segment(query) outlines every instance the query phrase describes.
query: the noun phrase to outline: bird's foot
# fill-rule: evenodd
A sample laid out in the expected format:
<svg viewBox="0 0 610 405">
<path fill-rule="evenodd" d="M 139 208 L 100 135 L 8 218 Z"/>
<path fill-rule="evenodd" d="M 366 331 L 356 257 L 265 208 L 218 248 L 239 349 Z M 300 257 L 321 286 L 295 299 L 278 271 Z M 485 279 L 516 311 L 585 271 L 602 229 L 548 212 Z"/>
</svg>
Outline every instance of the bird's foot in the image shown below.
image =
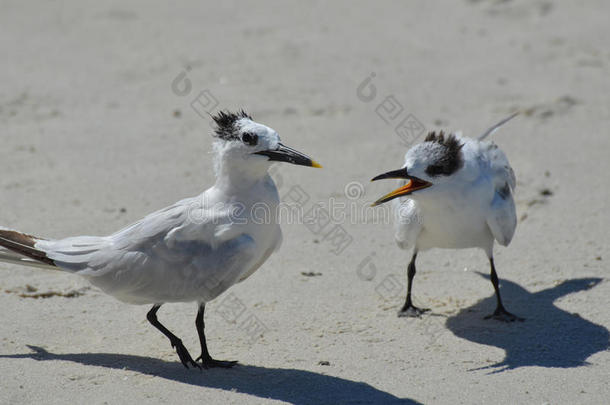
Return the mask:
<svg viewBox="0 0 610 405">
<path fill-rule="evenodd" d="M 426 312 L 430 311 L 430 309 L 428 308 L 418 308 L 411 304 L 412 305 L 405 305 L 398 313 L 398 317 L 414 317 L 418 318 Z"/>
<path fill-rule="evenodd" d="M 183 365 L 188 369 L 190 365 L 196 368 L 202 369 L 200 365 L 194 360 L 192 358 L 190 354 L 180 339 L 176 340 L 171 342 L 172 347 L 174 347 Z"/>
<path fill-rule="evenodd" d="M 516 321 L 523 322 L 524 318 L 519 317 L 507 311 L 502 307 L 497 307 L 495 311 L 491 314 L 485 317 L 484 319 L 492 319 L 508 323 L 509 322 L 514 322 Z"/>
<path fill-rule="evenodd" d="M 196 361 L 201 359 L 203 368 L 207 369 L 212 368 L 231 368 L 239 362 L 235 361 L 228 361 L 216 360 L 212 358 L 208 355 L 209 356 L 200 355 L 196 360 Z"/>
</svg>

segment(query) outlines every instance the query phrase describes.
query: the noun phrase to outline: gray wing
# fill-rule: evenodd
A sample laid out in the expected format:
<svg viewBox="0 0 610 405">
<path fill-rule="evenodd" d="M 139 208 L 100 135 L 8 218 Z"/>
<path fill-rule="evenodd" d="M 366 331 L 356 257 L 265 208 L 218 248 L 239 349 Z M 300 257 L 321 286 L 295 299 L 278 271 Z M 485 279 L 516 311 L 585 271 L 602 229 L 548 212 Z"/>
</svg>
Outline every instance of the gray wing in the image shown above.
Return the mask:
<svg viewBox="0 0 610 405">
<path fill-rule="evenodd" d="M 160 244 L 144 249 L 114 252 L 115 260 L 106 261 L 104 265 L 95 270 L 89 269 L 77 273 L 87 277 L 92 283 L 111 295 L 125 302 L 136 303 L 187 302 L 195 301 L 209 302 L 241 279 L 242 274 L 247 273 L 253 265 L 257 246 L 250 236 L 243 234 L 214 246 L 202 241 L 182 241 L 175 243 L 170 247 L 166 244 Z"/>
<path fill-rule="evenodd" d="M 206 210 L 185 200 L 174 205 L 151 214 L 134 224 L 108 237 L 77 237 L 45 242 L 39 246 L 60 267 L 86 277 L 93 284 L 122 301 L 134 303 L 150 303 L 196 301 L 209 301 L 239 280 L 241 274 L 249 270 L 255 257 L 256 249 L 255 243 L 251 237 L 239 232 L 238 228 L 232 227 L 228 211 L 201 212 Z"/>
<path fill-rule="evenodd" d="M 492 175 L 492 183 L 494 188 L 494 192 L 489 211 L 486 220 L 489 227 L 494 237 L 501 245 L 506 246 L 510 243 L 514 234 L 517 223 L 516 212 L 513 194 L 516 184 L 516 179 L 513 171 L 505 155 L 495 144 L 491 143 L 486 151 L 490 166 L 490 170 Z"/>
</svg>

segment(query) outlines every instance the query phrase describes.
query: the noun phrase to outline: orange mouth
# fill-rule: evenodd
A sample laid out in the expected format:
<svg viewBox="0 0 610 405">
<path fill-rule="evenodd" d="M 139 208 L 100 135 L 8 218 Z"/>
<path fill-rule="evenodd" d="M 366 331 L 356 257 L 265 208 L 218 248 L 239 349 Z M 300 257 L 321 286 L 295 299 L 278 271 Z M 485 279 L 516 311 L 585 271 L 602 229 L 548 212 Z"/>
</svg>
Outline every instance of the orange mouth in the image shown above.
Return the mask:
<svg viewBox="0 0 610 405">
<path fill-rule="evenodd" d="M 376 206 L 382 204 L 391 200 L 395 198 L 411 194 L 413 192 L 430 187 L 432 183 L 422 180 L 411 175 L 407 184 L 393 191 L 374 202 L 371 206 Z"/>
</svg>

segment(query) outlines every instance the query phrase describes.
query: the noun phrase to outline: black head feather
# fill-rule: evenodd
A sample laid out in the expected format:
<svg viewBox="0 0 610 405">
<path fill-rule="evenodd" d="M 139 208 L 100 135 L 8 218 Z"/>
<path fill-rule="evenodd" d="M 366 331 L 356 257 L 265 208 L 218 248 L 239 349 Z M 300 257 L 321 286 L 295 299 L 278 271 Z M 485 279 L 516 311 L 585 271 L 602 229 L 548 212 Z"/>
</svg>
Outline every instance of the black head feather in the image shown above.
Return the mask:
<svg viewBox="0 0 610 405">
<path fill-rule="evenodd" d="M 246 118 L 252 120 L 252 117 L 243 110 L 241 110 L 235 113 L 228 111 L 219 111 L 216 115 L 212 115 L 212 118 L 216 124 L 215 132 L 215 136 L 224 140 L 230 141 L 231 140 L 239 140 L 238 130 L 236 123 L 239 119 Z"/>
<path fill-rule="evenodd" d="M 435 163 L 428 166 L 425 171 L 429 176 L 451 175 L 463 166 L 463 158 L 461 152 L 462 145 L 458 140 L 454 134 L 445 135 L 443 131 L 438 132 L 440 133 L 431 132 L 425 137 L 425 142 L 433 142 L 443 146 L 443 152 Z"/>
</svg>

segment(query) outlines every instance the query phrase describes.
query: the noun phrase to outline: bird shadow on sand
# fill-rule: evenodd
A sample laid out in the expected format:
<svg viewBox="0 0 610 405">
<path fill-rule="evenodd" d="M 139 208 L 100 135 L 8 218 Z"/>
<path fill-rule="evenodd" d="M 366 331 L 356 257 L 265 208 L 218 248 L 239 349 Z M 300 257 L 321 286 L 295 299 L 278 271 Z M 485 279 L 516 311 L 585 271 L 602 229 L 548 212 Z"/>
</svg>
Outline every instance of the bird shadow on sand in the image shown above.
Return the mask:
<svg viewBox="0 0 610 405">
<path fill-rule="evenodd" d="M 503 349 L 506 356 L 501 362 L 477 369 L 491 369 L 493 373 L 526 366 L 568 368 L 588 365 L 587 358 L 594 354 L 609 349 L 609 333 L 606 328 L 582 318 L 579 314 L 567 312 L 554 305 L 554 301 L 569 294 L 591 289 L 603 280 L 600 278 L 578 278 L 564 281 L 560 284 L 535 293 L 530 292 L 512 281 L 501 280 L 501 291 L 507 309 L 517 315 L 525 318 L 525 322 L 503 323 L 482 318 L 492 312 L 496 303 L 494 294 L 457 314 L 448 318 L 445 324 L 454 335 L 470 341 Z M 489 275 L 480 275 L 489 280 Z"/>
<path fill-rule="evenodd" d="M 247 394 L 266 399 L 275 399 L 298 405 L 313 404 L 345 404 L 360 403 L 417 404 L 421 403 L 408 399 L 401 399 L 389 393 L 379 390 L 368 384 L 308 371 L 295 369 L 269 368 L 238 364 L 233 369 L 213 369 L 200 371 L 193 369 L 186 370 L 179 362 L 170 362 L 154 358 L 131 355 L 104 353 L 80 353 L 54 354 L 40 347 L 28 345 L 32 352 L 23 354 L 0 355 L 0 358 L 10 358 L 14 359 L 27 358 L 39 361 L 69 361 L 91 366 L 130 370 L 157 377 L 197 386 L 233 391 Z"/>
</svg>

